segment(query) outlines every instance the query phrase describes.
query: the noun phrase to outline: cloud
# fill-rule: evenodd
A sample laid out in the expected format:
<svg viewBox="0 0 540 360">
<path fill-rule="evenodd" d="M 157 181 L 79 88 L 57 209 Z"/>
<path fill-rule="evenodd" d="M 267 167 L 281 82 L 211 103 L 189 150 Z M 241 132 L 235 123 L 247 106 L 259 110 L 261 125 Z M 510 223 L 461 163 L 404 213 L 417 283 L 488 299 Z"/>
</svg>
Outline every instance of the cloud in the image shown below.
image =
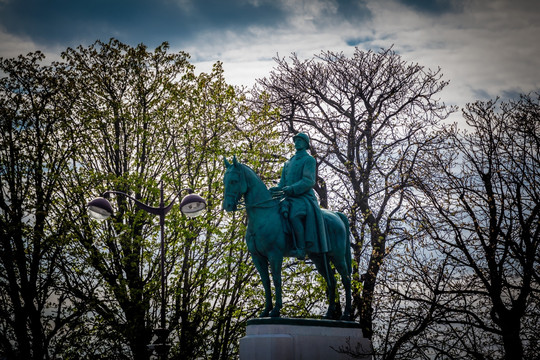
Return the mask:
<svg viewBox="0 0 540 360">
<path fill-rule="evenodd" d="M 210 71 L 214 62 L 222 60 L 227 80 L 233 84 L 251 86 L 257 78 L 267 76 L 274 66 L 273 56 L 287 57 L 293 52 L 301 58 L 310 58 L 324 50 L 353 54 L 355 47 L 374 51 L 392 46 L 405 60 L 433 69 L 441 67 L 445 79 L 451 82 L 440 96 L 444 102 L 461 106 L 468 102 L 499 96 L 513 96 L 517 93 L 539 90 L 540 47 L 537 37 L 540 32 L 540 3 L 526 0 L 233 0 L 118 0 L 114 1 L 28 0 L 0 0 L 0 56 L 15 56 L 39 49 L 55 57 L 68 46 L 89 45 L 99 39 L 107 42 L 111 36 L 133 46 L 144 42 L 150 49 L 167 40 L 172 51 L 183 50 L 189 52 L 199 71 Z"/>
<path fill-rule="evenodd" d="M 309 58 L 323 50 L 342 51 L 349 53 L 355 51 L 350 43 L 358 44 L 370 39 L 371 31 L 359 29 L 372 16 L 365 2 L 359 1 L 297 0 L 273 0 L 286 16 L 279 22 L 271 24 L 254 24 L 244 28 L 242 32 L 232 31 L 223 31 L 217 32 L 210 30 L 201 33 L 182 49 L 190 53 L 197 67 L 202 71 L 210 71 L 213 61 L 223 61 L 226 78 L 235 85 L 253 85 L 256 79 L 267 76 L 274 65 L 273 56 L 287 57 L 294 52 L 301 58 Z"/>
<path fill-rule="evenodd" d="M 2 30 L 0 26 L 0 44 L 2 44 L 2 52 L 0 55 L 1 57 L 8 58 L 16 57 L 19 55 L 38 50 L 37 46 L 28 38 L 21 38 L 13 35 Z"/>
<path fill-rule="evenodd" d="M 354 47 L 375 51 L 392 46 L 406 61 L 417 63 L 433 70 L 441 69 L 445 80 L 450 80 L 450 84 L 441 94 L 441 100 L 448 104 L 462 107 L 468 102 L 491 99 L 495 97 L 514 98 L 516 94 L 540 90 L 540 78 L 536 75 L 540 64 L 540 46 L 536 38 L 540 31 L 540 5 L 532 5 L 525 1 L 493 1 L 473 0 L 445 5 L 419 12 L 409 1 L 375 0 L 362 3 L 366 9 L 361 11 L 356 22 L 338 14 L 338 7 L 333 3 L 315 5 L 306 12 L 299 1 L 289 4 L 287 21 L 273 27 L 254 26 L 241 33 L 202 34 L 188 51 L 197 55 L 194 59 L 206 59 L 208 70 L 212 59 L 224 61 L 225 75 L 232 83 L 250 85 L 258 78 L 267 76 L 276 63 L 268 59 L 276 54 L 287 57 L 293 51 L 301 58 L 309 58 L 323 50 L 328 50 L 350 54 L 354 51 Z M 461 115 L 456 112 L 451 121 L 462 122 Z M 332 12 L 336 15 L 325 20 L 320 18 Z"/>
<path fill-rule="evenodd" d="M 508 1 L 498 0 L 492 1 L 472 0 L 465 3 L 460 11 L 454 10 L 435 14 L 420 12 L 402 2 L 385 1 L 371 2 L 370 8 L 374 16 L 372 23 L 376 44 L 385 47 L 393 45 L 395 50 L 402 54 L 404 60 L 413 61 L 433 69 L 441 67 L 446 79 L 452 81 L 443 94 L 449 103 L 461 105 L 476 100 L 479 95 L 491 98 L 516 91 L 527 92 L 540 89 L 539 77 L 535 75 L 540 65 L 540 46 L 536 38 L 540 31 L 540 2 L 533 5 L 526 1 Z"/>
</svg>

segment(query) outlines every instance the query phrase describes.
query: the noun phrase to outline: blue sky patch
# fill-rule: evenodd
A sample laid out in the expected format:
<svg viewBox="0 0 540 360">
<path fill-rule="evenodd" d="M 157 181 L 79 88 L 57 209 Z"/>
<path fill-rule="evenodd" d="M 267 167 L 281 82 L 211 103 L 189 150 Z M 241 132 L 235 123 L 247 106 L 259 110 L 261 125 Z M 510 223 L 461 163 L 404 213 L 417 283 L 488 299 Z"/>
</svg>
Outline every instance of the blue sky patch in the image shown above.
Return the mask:
<svg viewBox="0 0 540 360">
<path fill-rule="evenodd" d="M 352 46 L 357 46 L 361 44 L 370 42 L 374 40 L 375 39 L 371 36 L 367 36 L 363 37 L 359 37 L 349 38 L 345 40 L 347 45 Z"/>
</svg>

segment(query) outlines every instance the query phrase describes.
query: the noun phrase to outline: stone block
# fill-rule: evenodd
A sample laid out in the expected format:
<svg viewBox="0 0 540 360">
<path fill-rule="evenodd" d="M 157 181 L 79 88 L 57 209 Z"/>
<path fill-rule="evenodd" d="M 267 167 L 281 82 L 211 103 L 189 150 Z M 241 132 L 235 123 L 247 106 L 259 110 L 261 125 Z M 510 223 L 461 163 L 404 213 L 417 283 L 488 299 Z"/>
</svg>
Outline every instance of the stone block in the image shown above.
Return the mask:
<svg viewBox="0 0 540 360">
<path fill-rule="evenodd" d="M 304 359 L 315 360 L 339 360 L 358 359 L 338 351 L 347 347 L 353 350 L 361 350 L 365 355 L 362 359 L 372 359 L 371 355 L 372 349 L 370 340 L 363 337 L 359 324 L 354 322 L 308 319 L 273 318 L 249 319 L 245 337 L 240 340 L 240 360 L 300 360 Z"/>
</svg>

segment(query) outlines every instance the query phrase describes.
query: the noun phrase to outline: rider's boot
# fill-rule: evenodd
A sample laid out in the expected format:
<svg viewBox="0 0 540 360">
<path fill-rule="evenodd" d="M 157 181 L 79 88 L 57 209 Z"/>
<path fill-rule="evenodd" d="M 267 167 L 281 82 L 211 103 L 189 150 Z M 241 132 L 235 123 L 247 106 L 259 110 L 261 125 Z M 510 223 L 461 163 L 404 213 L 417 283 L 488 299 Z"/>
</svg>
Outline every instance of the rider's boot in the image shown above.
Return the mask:
<svg viewBox="0 0 540 360">
<path fill-rule="evenodd" d="M 300 260 L 304 260 L 306 256 L 305 245 L 305 234 L 303 222 L 299 219 L 295 219 L 291 221 L 291 223 L 295 234 L 296 246 L 296 250 L 292 250 L 292 255 L 296 257 L 296 258 Z"/>
<path fill-rule="evenodd" d="M 297 245 L 296 256 L 298 260 L 305 260 L 306 256 L 305 245 L 305 240 L 303 239 L 299 241 L 297 241 Z"/>
</svg>

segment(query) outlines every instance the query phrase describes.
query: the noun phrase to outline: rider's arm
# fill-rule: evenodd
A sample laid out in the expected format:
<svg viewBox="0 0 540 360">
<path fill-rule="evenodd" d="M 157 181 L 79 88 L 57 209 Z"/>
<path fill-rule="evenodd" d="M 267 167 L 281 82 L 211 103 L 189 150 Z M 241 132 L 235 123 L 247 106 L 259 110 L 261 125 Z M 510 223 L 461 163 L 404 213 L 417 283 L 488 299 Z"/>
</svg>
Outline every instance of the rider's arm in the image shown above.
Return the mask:
<svg viewBox="0 0 540 360">
<path fill-rule="evenodd" d="M 285 180 L 284 179 L 285 169 L 287 165 L 286 163 L 282 169 L 280 180 L 277 186 L 275 187 L 271 187 L 270 190 L 271 191 L 273 192 L 283 190 L 281 189 L 285 186 L 284 184 Z"/>
</svg>

